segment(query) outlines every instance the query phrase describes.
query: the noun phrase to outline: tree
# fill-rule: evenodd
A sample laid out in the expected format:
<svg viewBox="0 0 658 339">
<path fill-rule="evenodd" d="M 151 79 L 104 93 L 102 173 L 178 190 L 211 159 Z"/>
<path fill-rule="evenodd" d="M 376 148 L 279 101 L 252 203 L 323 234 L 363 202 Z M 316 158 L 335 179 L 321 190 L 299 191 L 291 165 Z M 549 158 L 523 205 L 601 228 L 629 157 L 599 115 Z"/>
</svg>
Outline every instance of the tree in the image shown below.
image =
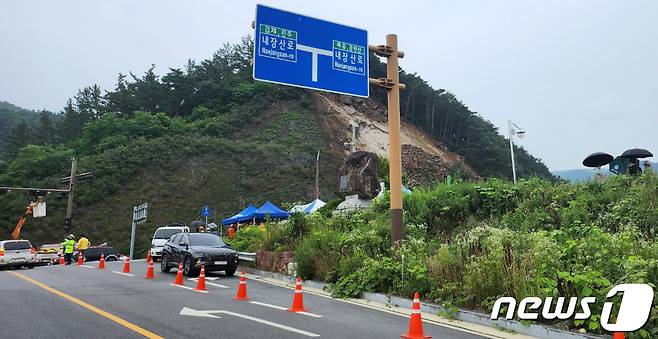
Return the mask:
<svg viewBox="0 0 658 339">
<path fill-rule="evenodd" d="M 19 153 L 20 149 L 32 142 L 32 132 L 25 122 L 21 122 L 15 127 L 11 130 L 8 136 L 6 145 L 7 149 L 7 153 L 11 159 L 16 157 Z"/>
<path fill-rule="evenodd" d="M 39 120 L 34 133 L 34 141 L 40 144 L 55 144 L 58 142 L 56 132 L 56 128 L 53 113 L 44 110 L 39 113 Z"/>
<path fill-rule="evenodd" d="M 90 118 L 87 114 L 83 114 L 77 110 L 73 103 L 73 102 L 70 98 L 67 102 L 67 104 L 61 114 L 62 116 L 62 121 L 59 127 L 58 133 L 62 142 L 67 142 L 79 137 L 82 133 L 83 126 Z"/>
<path fill-rule="evenodd" d="M 77 111 L 82 115 L 86 116 L 86 120 L 98 119 L 106 111 L 105 102 L 106 101 L 101 94 L 101 88 L 95 84 L 92 86 L 86 87 L 82 90 L 78 91 L 78 93 L 75 97 Z"/>
</svg>

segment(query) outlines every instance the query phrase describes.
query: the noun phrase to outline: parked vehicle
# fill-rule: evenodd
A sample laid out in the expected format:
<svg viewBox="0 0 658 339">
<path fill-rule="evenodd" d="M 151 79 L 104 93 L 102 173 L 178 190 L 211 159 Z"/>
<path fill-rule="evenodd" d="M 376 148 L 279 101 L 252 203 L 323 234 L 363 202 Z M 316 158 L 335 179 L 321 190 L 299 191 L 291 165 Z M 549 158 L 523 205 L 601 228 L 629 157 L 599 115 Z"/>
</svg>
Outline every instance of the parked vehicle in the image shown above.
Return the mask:
<svg viewBox="0 0 658 339">
<path fill-rule="evenodd" d="M 213 271 L 224 271 L 227 276 L 233 276 L 238 266 L 238 253 L 225 243 L 222 240 L 218 235 L 207 233 L 181 233 L 174 236 L 166 243 L 162 252 L 162 257 L 161 268 L 162 272 L 169 272 L 171 268 L 176 267 L 182 262 L 183 264 L 183 273 L 188 276 L 197 276 L 204 265 L 206 272 Z"/>
<path fill-rule="evenodd" d="M 158 261 L 162 254 L 162 251 L 167 240 L 176 234 L 185 232 L 189 232 L 189 227 L 183 224 L 174 223 L 163 227 L 159 227 L 155 232 L 152 239 L 151 256 L 154 261 Z"/>
<path fill-rule="evenodd" d="M 62 244 L 45 244 L 40 246 L 36 254 L 36 260 L 37 264 L 53 264 L 57 262 L 62 252 Z"/>
<path fill-rule="evenodd" d="M 121 255 L 117 250 L 112 247 L 108 246 L 96 246 L 87 248 L 84 255 L 86 263 L 87 262 L 99 261 L 102 253 L 104 255 L 104 259 L 109 262 L 114 261 L 124 260 L 125 256 Z M 74 262 L 78 260 L 79 251 L 75 251 L 73 255 Z"/>
<path fill-rule="evenodd" d="M 28 240 L 7 240 L 5 241 L 0 241 L 0 270 L 11 267 L 22 267 L 33 268 L 36 261 L 36 251 Z"/>
</svg>

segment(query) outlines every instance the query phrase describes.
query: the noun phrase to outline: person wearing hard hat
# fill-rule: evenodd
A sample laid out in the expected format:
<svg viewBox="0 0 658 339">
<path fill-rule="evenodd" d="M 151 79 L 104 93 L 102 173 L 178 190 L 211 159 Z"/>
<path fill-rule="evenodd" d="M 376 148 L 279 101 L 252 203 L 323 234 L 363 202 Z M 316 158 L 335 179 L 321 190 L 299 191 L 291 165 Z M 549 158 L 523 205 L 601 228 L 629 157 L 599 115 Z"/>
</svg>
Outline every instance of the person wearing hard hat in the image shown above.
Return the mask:
<svg viewBox="0 0 658 339">
<path fill-rule="evenodd" d="M 69 266 L 72 262 L 72 255 L 74 250 L 75 244 L 75 238 L 73 234 L 70 234 L 67 238 L 64 243 L 64 250 L 65 264 Z"/>
<path fill-rule="evenodd" d="M 77 244 L 77 248 L 79 252 L 79 255 L 82 255 L 83 259 L 86 257 L 84 257 L 84 253 L 89 247 L 89 241 L 85 236 L 84 234 L 81 234 L 81 236 Z"/>
</svg>

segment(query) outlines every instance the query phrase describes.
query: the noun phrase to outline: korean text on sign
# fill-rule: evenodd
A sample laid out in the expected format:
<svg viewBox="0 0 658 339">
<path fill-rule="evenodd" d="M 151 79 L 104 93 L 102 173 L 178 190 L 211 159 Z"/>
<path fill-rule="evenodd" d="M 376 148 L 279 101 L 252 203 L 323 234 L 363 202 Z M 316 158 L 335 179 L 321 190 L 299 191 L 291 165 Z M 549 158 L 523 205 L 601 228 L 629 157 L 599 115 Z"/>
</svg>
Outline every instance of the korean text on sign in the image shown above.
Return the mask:
<svg viewBox="0 0 658 339">
<path fill-rule="evenodd" d="M 365 73 L 366 47 L 341 41 L 333 40 L 333 61 L 332 65 L 333 69 L 351 73 L 364 75 Z"/>
<path fill-rule="evenodd" d="M 292 62 L 297 62 L 297 33 L 298 32 L 260 23 L 259 28 L 259 32 L 260 48 L 257 53 L 261 56 Z"/>
</svg>

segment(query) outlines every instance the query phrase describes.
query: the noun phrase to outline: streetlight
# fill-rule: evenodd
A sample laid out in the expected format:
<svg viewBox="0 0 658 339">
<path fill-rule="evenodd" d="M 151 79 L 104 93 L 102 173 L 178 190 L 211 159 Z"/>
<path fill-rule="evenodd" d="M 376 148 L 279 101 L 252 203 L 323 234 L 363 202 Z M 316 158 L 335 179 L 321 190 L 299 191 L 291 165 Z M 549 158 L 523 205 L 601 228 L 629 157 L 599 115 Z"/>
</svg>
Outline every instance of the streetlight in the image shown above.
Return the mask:
<svg viewBox="0 0 658 339">
<path fill-rule="evenodd" d="M 513 175 L 513 181 L 515 185 L 517 180 L 516 178 L 516 174 L 514 154 L 513 145 L 513 136 L 515 135 L 520 139 L 524 138 L 525 132 L 525 131 L 517 125 L 510 120 L 508 120 L 509 134 L 509 138 L 511 158 Z"/>
</svg>

